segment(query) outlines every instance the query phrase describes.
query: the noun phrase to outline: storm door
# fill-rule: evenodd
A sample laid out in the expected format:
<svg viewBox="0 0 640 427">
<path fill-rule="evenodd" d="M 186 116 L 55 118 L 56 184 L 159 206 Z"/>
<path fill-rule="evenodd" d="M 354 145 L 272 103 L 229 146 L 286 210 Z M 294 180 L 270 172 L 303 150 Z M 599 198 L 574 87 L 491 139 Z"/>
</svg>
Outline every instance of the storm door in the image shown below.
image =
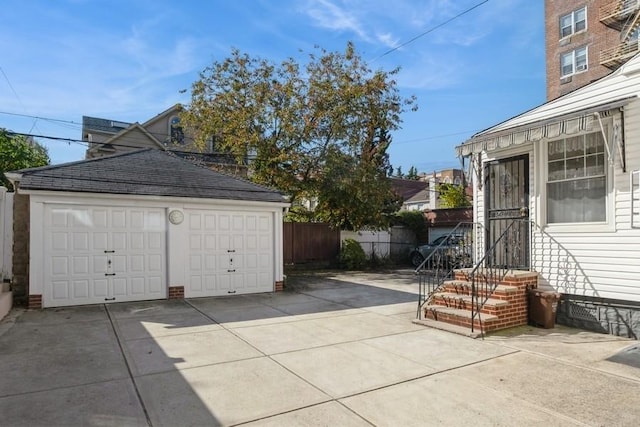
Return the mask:
<svg viewBox="0 0 640 427">
<path fill-rule="evenodd" d="M 487 229 L 486 250 L 491 252 L 487 261 L 490 265 L 529 270 L 530 263 L 529 248 L 530 225 L 529 218 L 529 161 L 528 154 L 487 163 L 485 192 L 486 202 L 486 221 Z"/>
</svg>

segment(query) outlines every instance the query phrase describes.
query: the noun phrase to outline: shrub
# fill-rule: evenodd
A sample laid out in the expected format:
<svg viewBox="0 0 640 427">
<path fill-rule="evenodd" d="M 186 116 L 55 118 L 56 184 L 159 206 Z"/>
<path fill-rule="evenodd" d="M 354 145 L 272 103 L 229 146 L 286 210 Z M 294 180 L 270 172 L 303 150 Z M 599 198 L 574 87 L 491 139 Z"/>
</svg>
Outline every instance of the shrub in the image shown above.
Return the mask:
<svg viewBox="0 0 640 427">
<path fill-rule="evenodd" d="M 359 269 L 363 267 L 367 261 L 365 253 L 361 246 L 356 240 L 352 239 L 345 239 L 342 244 L 340 255 L 340 265 L 348 269 Z"/>
</svg>

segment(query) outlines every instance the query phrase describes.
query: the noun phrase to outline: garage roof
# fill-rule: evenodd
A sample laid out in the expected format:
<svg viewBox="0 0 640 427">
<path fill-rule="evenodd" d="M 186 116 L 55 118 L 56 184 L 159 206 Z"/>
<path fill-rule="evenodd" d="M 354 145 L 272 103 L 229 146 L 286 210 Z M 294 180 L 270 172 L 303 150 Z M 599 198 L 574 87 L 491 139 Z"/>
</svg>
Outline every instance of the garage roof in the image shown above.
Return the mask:
<svg viewBox="0 0 640 427">
<path fill-rule="evenodd" d="M 180 158 L 169 152 L 153 149 L 145 149 L 109 156 L 69 163 L 22 170 L 11 174 L 19 178 L 19 188 L 25 190 L 38 190 L 164 196 L 273 202 L 287 202 L 286 197 L 280 192 L 228 175 L 213 171 Z"/>
</svg>

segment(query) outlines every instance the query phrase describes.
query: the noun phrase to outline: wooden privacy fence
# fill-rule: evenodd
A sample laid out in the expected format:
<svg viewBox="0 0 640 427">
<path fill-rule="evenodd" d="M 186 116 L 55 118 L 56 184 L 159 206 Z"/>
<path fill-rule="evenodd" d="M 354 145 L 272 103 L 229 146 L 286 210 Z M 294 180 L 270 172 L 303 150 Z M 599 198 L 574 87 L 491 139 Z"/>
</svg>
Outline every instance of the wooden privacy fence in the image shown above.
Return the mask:
<svg viewBox="0 0 640 427">
<path fill-rule="evenodd" d="M 298 223 L 284 222 L 283 227 L 284 255 L 284 260 L 285 264 L 317 263 L 332 263 L 336 261 L 340 250 L 340 231 L 330 228 L 328 224 L 322 223 Z"/>
</svg>

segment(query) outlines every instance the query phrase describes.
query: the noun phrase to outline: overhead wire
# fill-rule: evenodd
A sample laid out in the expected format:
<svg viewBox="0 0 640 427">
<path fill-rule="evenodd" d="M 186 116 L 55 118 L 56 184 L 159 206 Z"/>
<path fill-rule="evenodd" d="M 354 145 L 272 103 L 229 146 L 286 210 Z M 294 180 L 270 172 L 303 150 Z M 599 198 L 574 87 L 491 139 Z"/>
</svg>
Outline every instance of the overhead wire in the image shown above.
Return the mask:
<svg viewBox="0 0 640 427">
<path fill-rule="evenodd" d="M 370 61 L 373 62 L 401 48 L 434 31 L 461 17 L 488 2 L 490 0 L 485 0 L 461 12 L 449 19 L 421 33 L 407 41 L 395 47 L 390 49 L 379 56 Z"/>
</svg>

